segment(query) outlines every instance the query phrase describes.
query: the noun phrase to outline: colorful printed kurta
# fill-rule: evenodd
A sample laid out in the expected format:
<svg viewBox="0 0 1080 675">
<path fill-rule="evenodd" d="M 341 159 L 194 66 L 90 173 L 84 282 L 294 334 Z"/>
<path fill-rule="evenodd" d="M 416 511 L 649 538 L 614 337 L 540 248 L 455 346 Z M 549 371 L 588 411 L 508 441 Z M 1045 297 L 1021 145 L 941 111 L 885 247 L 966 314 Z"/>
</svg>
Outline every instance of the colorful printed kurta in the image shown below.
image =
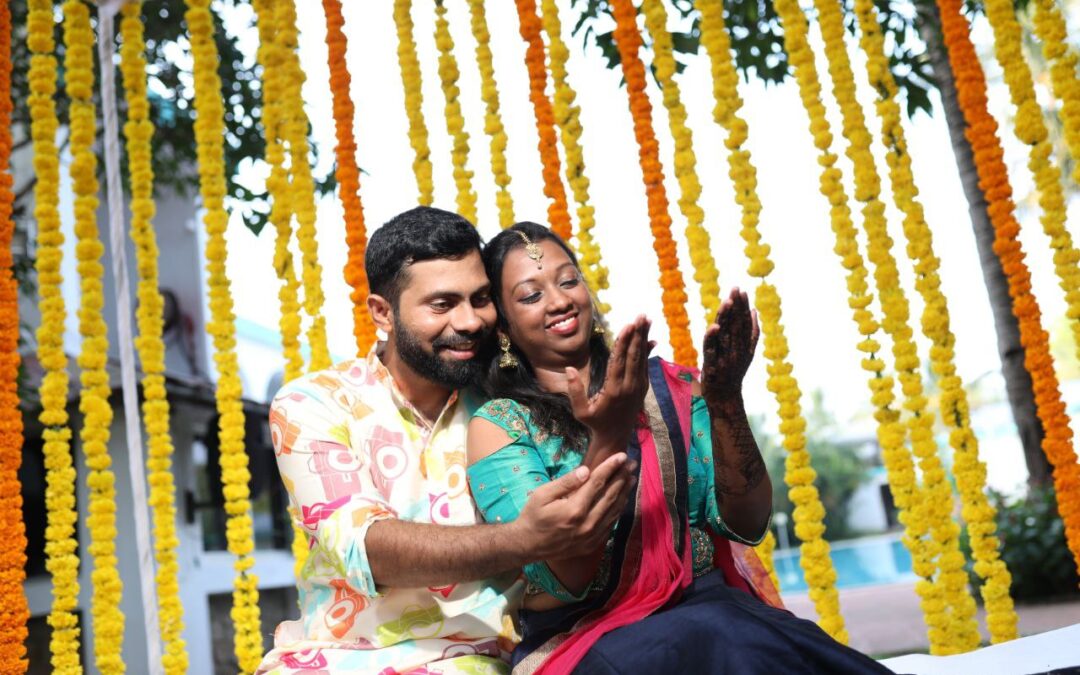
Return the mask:
<svg viewBox="0 0 1080 675">
<path fill-rule="evenodd" d="M 471 410 L 463 398 L 453 394 L 438 419 L 431 423 L 402 396 L 374 348 L 367 358 L 348 361 L 288 383 L 274 398 L 269 420 L 280 472 L 290 497 L 290 514 L 308 537 L 311 550 L 298 582 L 301 619 L 281 623 L 275 634 L 275 648 L 263 659 L 260 674 L 366 672 L 388 675 L 395 673 L 506 673 L 508 656 L 517 638 L 511 616 L 520 602 L 523 584 L 515 573 L 504 578 L 432 588 L 376 588 L 365 548 L 365 536 L 372 523 L 389 518 L 444 525 L 471 525 L 480 522 L 467 487 L 465 437 Z"/>
</svg>

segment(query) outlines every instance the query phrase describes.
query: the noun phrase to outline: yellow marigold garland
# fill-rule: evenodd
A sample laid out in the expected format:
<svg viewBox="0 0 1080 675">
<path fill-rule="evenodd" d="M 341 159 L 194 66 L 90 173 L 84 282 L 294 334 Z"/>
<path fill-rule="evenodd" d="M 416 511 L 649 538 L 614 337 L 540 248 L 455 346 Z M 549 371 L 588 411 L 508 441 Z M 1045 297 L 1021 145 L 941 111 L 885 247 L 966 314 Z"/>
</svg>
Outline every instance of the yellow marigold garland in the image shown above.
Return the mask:
<svg viewBox="0 0 1080 675">
<path fill-rule="evenodd" d="M 829 202 L 831 223 L 836 239 L 834 250 L 847 271 L 848 303 L 853 312 L 852 317 L 863 339 L 857 347 L 864 355 L 861 365 L 870 375 L 868 384 L 878 426 L 877 434 L 895 503 L 900 512 L 899 517 L 905 528 L 904 542 L 912 554 L 914 572 L 922 578 L 916 585 L 929 632 L 932 651 L 947 645 L 947 631 L 950 619 L 940 587 L 932 582 L 936 569 L 937 545 L 925 537 L 928 527 L 925 502 L 915 481 L 914 463 L 905 445 L 906 432 L 894 407 L 893 378 L 885 373 L 885 362 L 878 356 L 881 346 L 874 337 L 879 325 L 870 308 L 872 297 L 865 279 L 868 275 L 858 245 L 840 169 L 836 167 L 837 157 L 831 150 L 832 134 L 820 95 L 820 84 L 812 51 L 807 40 L 808 24 L 796 0 L 776 0 L 775 7 L 783 25 L 785 45 L 799 87 L 801 100 L 807 112 L 821 167 L 820 190 Z"/>
<path fill-rule="evenodd" d="M 1064 130 L 1064 137 L 1074 164 L 1072 178 L 1074 183 L 1080 184 L 1080 78 L 1077 73 L 1079 57 L 1076 48 L 1068 44 L 1067 26 L 1055 0 L 1034 0 L 1034 31 L 1042 43 L 1042 51 L 1049 68 L 1053 94 L 1061 101 L 1060 117 Z"/>
<path fill-rule="evenodd" d="M 1080 354 L 1080 268 L 1077 264 L 1080 256 L 1065 225 L 1066 217 L 1066 201 L 1059 168 L 1051 158 L 1053 148 L 1040 105 L 1037 101 L 1031 72 L 1023 53 L 1023 33 L 1013 7 L 1008 0 L 987 0 L 985 5 L 988 19 L 995 36 L 994 49 L 1016 110 L 1014 134 L 1029 150 L 1029 167 L 1035 179 L 1043 229 L 1051 241 L 1055 270 L 1068 304 L 1068 314 L 1078 354 Z"/>
<path fill-rule="evenodd" d="M 608 271 L 601 261 L 600 249 L 591 234 L 595 224 L 594 208 L 589 203 L 589 180 L 585 174 L 584 160 L 580 140 L 582 129 L 580 121 L 580 107 L 575 104 L 576 93 L 568 81 L 566 65 L 570 54 L 561 36 L 561 25 L 555 0 L 542 0 L 541 7 L 542 26 L 548 37 L 549 68 L 554 84 L 553 114 L 559 129 L 566 162 L 565 174 L 577 204 L 578 227 L 576 235 L 579 259 L 584 277 L 596 300 L 599 311 L 603 314 L 609 311 L 610 307 L 599 299 L 600 293 L 609 287 Z"/>
<path fill-rule="evenodd" d="M 663 104 L 668 113 L 669 127 L 674 143 L 674 171 L 680 187 L 679 208 L 687 221 L 686 234 L 691 262 L 694 269 L 694 279 L 698 282 L 700 299 L 705 311 L 706 323 L 710 323 L 720 307 L 718 272 L 711 250 L 710 235 L 703 225 L 705 214 L 698 202 L 701 192 L 701 185 L 697 174 L 692 131 L 687 125 L 687 112 L 682 102 L 679 86 L 675 79 L 676 66 L 671 35 L 667 28 L 667 13 L 661 0 L 643 0 L 641 7 L 645 17 L 645 23 L 652 38 L 653 65 L 662 93 Z"/>
<path fill-rule="evenodd" d="M 927 224 L 914 181 L 897 96 L 898 89 L 890 69 L 876 10 L 872 0 L 856 0 L 854 7 L 861 31 L 860 43 L 866 56 L 866 66 L 870 84 L 878 94 L 876 109 L 880 118 L 894 200 L 899 211 L 904 215 L 903 226 L 908 245 L 908 253 L 915 265 L 915 287 L 924 300 L 922 327 L 924 335 L 931 340 L 930 361 L 934 372 L 939 378 L 942 418 L 951 431 L 949 437 L 954 459 L 953 470 L 963 503 L 962 515 L 967 524 L 977 574 L 985 581 L 981 587 L 992 642 L 997 643 L 1017 638 L 1017 617 L 1010 594 L 1011 576 L 999 554 L 1000 543 L 996 535 L 995 510 L 985 495 L 986 466 L 978 457 L 978 441 L 971 427 L 966 394 L 954 362 L 955 338 L 951 330 L 947 302 L 940 288 L 939 261 L 934 252 L 931 232 Z"/>
<path fill-rule="evenodd" d="M 746 148 L 748 126 L 740 114 L 743 103 L 738 92 L 738 77 L 732 57 L 730 39 L 725 25 L 721 3 L 701 3 L 701 42 L 710 57 L 715 101 L 714 118 L 727 132 L 729 174 L 735 187 L 735 198 L 742 212 L 740 233 L 745 243 L 744 251 L 748 259 L 748 273 L 760 280 L 755 296 L 755 305 L 759 313 L 764 341 L 764 355 L 769 360 L 767 386 L 776 398 L 784 447 L 787 452 L 785 479 L 793 505 L 796 532 L 802 542 L 800 560 L 822 628 L 839 641 L 846 643 L 848 636 L 840 610 L 835 571 L 829 552 L 829 544 L 824 539 L 824 509 L 814 482 L 816 477 L 806 446 L 805 423 L 800 404 L 801 393 L 788 358 L 788 345 L 781 320 L 781 301 L 775 287 L 766 281 L 774 266 L 769 256 L 770 247 L 762 242 L 759 227 L 760 201 L 756 188 L 756 169 Z M 770 536 L 769 545 L 758 549 L 775 580 L 770 552 L 773 544 Z"/>
<path fill-rule="evenodd" d="M 64 3 L 65 85 L 70 100 L 70 144 L 72 159 L 70 170 L 74 195 L 74 227 L 78 243 L 76 250 L 81 292 L 79 327 L 82 343 L 79 360 L 81 386 L 79 408 L 84 418 L 79 437 L 88 468 L 89 505 L 86 520 L 90 536 L 89 551 L 93 559 L 92 582 L 92 610 L 95 664 L 101 672 L 118 673 L 125 671 L 122 653 L 124 617 L 119 608 L 122 592 L 122 583 L 117 569 L 115 512 L 116 508 L 115 478 L 108 449 L 112 411 L 109 401 L 109 376 L 106 370 L 108 346 L 106 327 L 103 316 L 104 301 L 102 283 L 104 269 L 100 262 L 104 247 L 100 239 L 96 217 L 98 203 L 97 161 L 94 152 L 96 117 L 93 95 L 94 78 L 93 59 L 94 32 L 91 26 L 89 9 L 83 0 L 68 0 Z"/>
<path fill-rule="evenodd" d="M 265 185 L 272 201 L 269 219 L 276 232 L 274 259 L 274 268 L 281 284 L 278 295 L 280 306 L 279 328 L 281 332 L 284 361 L 284 380 L 287 382 L 302 374 L 304 366 L 300 343 L 301 325 L 299 295 L 299 282 L 295 273 L 293 256 L 289 247 L 292 236 L 292 193 L 285 164 L 286 150 L 283 135 L 286 89 L 284 82 L 286 76 L 283 49 L 278 40 L 278 31 L 272 2 L 268 0 L 256 0 L 253 4 L 256 14 L 260 41 L 257 56 L 263 68 L 263 103 L 262 114 L 266 147 L 265 158 L 271 169 Z"/>
<path fill-rule="evenodd" d="M 485 16 L 483 0 L 468 0 L 470 11 L 472 33 L 477 44 L 476 57 L 481 80 L 481 95 L 485 105 L 485 132 L 490 138 L 490 158 L 493 174 L 497 188 L 496 199 L 500 227 L 506 228 L 514 224 L 513 200 L 508 188 L 511 178 L 508 172 L 505 153 L 507 145 L 507 137 L 499 111 L 499 100 L 496 81 L 494 75 L 493 59 L 490 47 L 490 35 Z"/>
<path fill-rule="evenodd" d="M 675 362 L 685 365 L 696 365 L 698 355 L 691 336 L 686 308 L 687 295 L 679 266 L 675 243 L 671 235 L 671 221 L 663 179 L 663 172 L 652 122 L 652 108 L 645 90 L 645 68 L 638 54 L 642 41 L 636 25 L 636 11 L 631 0 L 613 0 L 612 5 L 616 22 L 615 39 L 620 55 L 639 152 L 639 159 L 646 190 L 651 229 L 661 274 L 660 281 L 663 292 L 663 311 L 668 324 Z"/>
<path fill-rule="evenodd" d="M 165 387 L 165 347 L 162 337 L 164 303 L 158 287 L 158 248 L 152 222 L 155 213 L 151 142 L 154 131 L 147 92 L 144 28 L 141 18 L 142 0 L 125 4 L 122 9 L 120 63 L 127 106 L 127 121 L 124 127 L 130 177 L 131 203 L 131 236 L 134 243 L 139 281 L 137 316 L 139 335 L 135 341 L 143 373 L 143 420 L 148 438 L 148 481 L 150 488 L 149 502 L 153 512 L 154 542 L 159 629 L 164 648 L 163 665 L 167 675 L 178 675 L 187 671 L 188 657 L 183 637 L 183 608 L 179 597 L 175 495 L 172 465 L 173 446 L 169 428 L 170 410 Z"/>
<path fill-rule="evenodd" d="M 361 356 L 366 354 L 376 338 L 375 328 L 367 309 L 366 300 L 369 290 L 364 264 L 364 257 L 367 239 L 363 210 L 359 192 L 359 170 L 356 159 L 356 145 L 353 132 L 354 106 L 350 93 L 351 78 L 346 62 L 347 40 L 343 31 L 344 21 L 340 0 L 323 0 L 327 29 L 326 38 L 336 136 L 336 176 L 344 213 L 348 258 L 344 272 L 346 282 L 350 285 L 357 353 Z"/>
<path fill-rule="evenodd" d="M 18 351 L 19 329 L 18 287 L 12 271 L 13 262 L 11 247 L 14 232 L 12 178 L 9 168 L 13 144 L 11 129 L 12 100 L 10 96 L 12 65 L 12 25 L 10 7 L 5 3 L 0 9 L 0 522 L 4 535 L 0 543 L 0 597 L 4 597 L 4 605 L 0 610 L 0 671 L 8 673 L 24 673 L 28 667 L 27 652 L 24 644 L 27 637 L 28 604 L 23 587 L 26 541 L 22 512 L 21 486 L 18 475 L 22 455 L 23 429 L 17 387 L 20 356 Z"/>
<path fill-rule="evenodd" d="M 931 534 L 941 549 L 938 561 L 939 574 L 935 581 L 940 584 L 951 613 L 946 653 L 969 651 L 978 647 L 980 640 L 976 618 L 976 605 L 969 588 L 964 556 L 959 546 L 960 527 L 952 517 L 954 501 L 951 486 L 939 455 L 933 432 L 934 415 L 928 412 L 922 381 L 920 360 L 909 321 L 910 315 L 909 303 L 900 284 L 896 260 L 892 253 L 892 240 L 888 233 L 884 204 L 880 197 L 881 181 L 871 149 L 872 139 L 860 104 L 855 96 L 855 81 L 844 41 L 845 28 L 840 5 L 833 0 L 815 0 L 835 97 L 841 110 L 848 155 L 854 166 L 855 198 L 862 204 L 863 228 L 866 234 L 868 257 L 875 267 L 874 278 L 884 316 L 883 327 L 892 340 L 895 366 L 904 396 L 904 407 L 910 414 L 908 421 L 913 453 L 918 458 Z"/>
<path fill-rule="evenodd" d="M 465 125 L 458 98 L 460 93 L 457 83 L 460 73 L 453 52 L 453 41 L 446 16 L 447 11 L 443 0 L 435 0 L 435 43 L 439 54 L 438 63 L 438 72 L 445 101 L 445 114 L 447 130 L 452 139 L 451 155 L 456 193 L 457 212 L 471 223 L 476 224 L 476 196 L 471 184 L 473 174 L 467 167 L 469 134 L 465 130 Z"/>
<path fill-rule="evenodd" d="M 410 144 L 414 151 L 415 157 L 412 165 L 419 192 L 418 202 L 422 205 L 430 206 L 433 202 L 434 188 L 428 141 L 428 134 L 422 110 L 421 73 L 413 35 L 413 23 L 411 17 L 412 0 L 395 0 L 393 13 L 399 42 L 397 52 L 405 95 L 405 105 L 409 123 L 409 132 Z"/>
<path fill-rule="evenodd" d="M 1041 325 L 1041 313 L 1037 300 L 1031 291 L 1030 275 L 1018 237 L 1020 227 L 1017 221 L 1001 145 L 996 133 L 997 124 L 987 110 L 986 81 L 969 35 L 969 24 L 961 13 L 961 0 L 937 0 L 944 39 L 957 86 L 958 99 L 967 123 L 965 133 L 971 145 L 981 187 L 988 203 L 988 210 L 995 232 L 994 249 L 1007 276 L 1013 312 L 1018 321 L 1022 344 L 1025 348 L 1025 366 L 1032 377 L 1037 413 L 1044 429 L 1043 449 L 1052 466 L 1059 510 L 1064 523 L 1067 542 L 1080 569 L 1080 468 L 1072 442 L 1072 434 L 1050 355 L 1048 335 Z"/>
<path fill-rule="evenodd" d="M 186 14 L 194 63 L 195 105 L 197 115 L 195 126 L 201 191 L 207 237 L 206 251 L 211 318 L 207 328 L 213 340 L 219 377 L 216 389 L 223 489 L 228 520 L 226 533 L 229 551 L 236 556 L 232 616 L 235 631 L 234 650 L 242 671 L 253 672 L 262 657 L 262 641 L 259 616 L 257 579 L 250 571 L 255 562 L 252 554 L 254 546 L 249 489 L 248 460 L 244 445 L 244 417 L 241 400 L 242 390 L 235 349 L 235 331 L 230 284 L 226 272 L 227 249 L 224 235 L 229 220 L 225 210 L 224 121 L 220 79 L 217 72 L 219 58 L 213 35 L 214 29 L 209 0 L 186 0 Z"/>
<path fill-rule="evenodd" d="M 569 242 L 572 233 L 565 191 L 560 175 L 560 166 L 554 122 L 553 106 L 546 93 L 547 79 L 543 41 L 541 35 L 542 24 L 537 14 L 536 0 L 515 0 L 519 21 L 519 33 L 527 45 L 525 58 L 529 81 L 530 99 L 533 105 L 539 138 L 538 145 L 542 166 L 542 175 L 544 183 L 544 193 L 551 201 L 548 206 L 548 219 L 551 229 L 565 241 Z"/>
<path fill-rule="evenodd" d="M 39 418 L 43 426 L 43 450 L 47 484 L 46 491 L 47 527 L 45 535 L 46 567 L 51 576 L 53 600 L 48 620 L 51 629 L 50 648 L 53 673 L 72 675 L 82 673 L 77 609 L 79 590 L 76 526 L 75 472 L 70 447 L 71 434 L 67 409 L 69 381 L 63 341 L 66 310 L 61 288 L 62 247 L 64 242 L 57 205 L 59 197 L 59 152 L 55 142 L 58 123 L 54 101 L 58 68 L 55 54 L 53 0 L 28 0 L 27 36 L 31 59 L 28 75 L 30 92 L 29 103 L 36 183 L 34 191 L 34 214 L 38 229 L 36 266 L 41 321 L 36 333 L 38 358 L 45 372 L 39 391 L 42 409 Z"/>
<path fill-rule="evenodd" d="M 301 254 L 301 278 L 304 291 L 303 308 L 312 321 L 306 334 L 311 351 L 310 370 L 315 371 L 329 367 L 332 361 L 328 350 L 325 321 L 322 311 L 324 296 L 322 288 L 322 269 L 319 261 L 316 234 L 317 217 L 314 182 L 309 158 L 310 152 L 308 140 L 309 121 L 303 106 L 304 102 L 302 91 L 305 76 L 299 62 L 295 4 L 293 0 L 279 0 L 272 3 L 275 14 L 276 38 L 282 59 L 282 94 L 279 123 L 283 138 L 287 141 L 290 160 L 289 172 L 291 193 L 291 207 L 297 218 L 296 234 Z"/>
</svg>

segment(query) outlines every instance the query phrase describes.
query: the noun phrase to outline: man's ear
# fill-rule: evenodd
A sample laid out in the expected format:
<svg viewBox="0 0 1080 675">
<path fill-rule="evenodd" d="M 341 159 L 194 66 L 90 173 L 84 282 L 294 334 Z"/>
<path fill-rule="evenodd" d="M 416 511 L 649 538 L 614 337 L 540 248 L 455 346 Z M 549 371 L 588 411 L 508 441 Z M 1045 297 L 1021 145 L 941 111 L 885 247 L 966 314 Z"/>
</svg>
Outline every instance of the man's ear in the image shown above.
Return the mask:
<svg viewBox="0 0 1080 675">
<path fill-rule="evenodd" d="M 383 296 L 375 294 L 370 294 L 367 299 L 367 305 L 369 313 L 376 328 L 389 336 L 392 332 L 394 323 L 393 308 L 389 300 Z"/>
</svg>

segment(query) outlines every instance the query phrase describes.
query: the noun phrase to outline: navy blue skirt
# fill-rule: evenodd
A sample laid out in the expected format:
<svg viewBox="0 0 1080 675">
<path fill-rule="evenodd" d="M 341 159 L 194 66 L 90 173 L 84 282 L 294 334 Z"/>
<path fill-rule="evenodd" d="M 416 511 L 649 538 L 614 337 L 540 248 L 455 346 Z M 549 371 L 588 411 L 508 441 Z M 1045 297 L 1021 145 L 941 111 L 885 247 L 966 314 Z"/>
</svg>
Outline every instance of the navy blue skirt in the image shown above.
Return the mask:
<svg viewBox="0 0 1080 675">
<path fill-rule="evenodd" d="M 605 635 L 591 648 L 574 672 L 587 674 L 646 673 L 758 674 L 819 673 L 834 675 L 892 672 L 864 654 L 837 642 L 814 623 L 768 605 L 740 590 L 729 587 L 718 570 L 698 579 L 689 586 L 677 603 L 633 624 L 615 630 Z M 525 643 L 545 640 L 545 612 L 522 611 Z"/>
</svg>

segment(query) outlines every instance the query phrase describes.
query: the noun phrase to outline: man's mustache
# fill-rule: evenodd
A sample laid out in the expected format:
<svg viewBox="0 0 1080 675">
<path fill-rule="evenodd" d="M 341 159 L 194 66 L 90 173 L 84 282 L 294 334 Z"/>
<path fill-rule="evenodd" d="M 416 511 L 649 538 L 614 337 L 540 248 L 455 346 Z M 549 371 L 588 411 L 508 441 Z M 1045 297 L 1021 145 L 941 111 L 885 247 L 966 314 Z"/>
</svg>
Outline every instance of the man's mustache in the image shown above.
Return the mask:
<svg viewBox="0 0 1080 675">
<path fill-rule="evenodd" d="M 437 338 L 432 344 L 434 349 L 453 349 L 473 343 L 479 345 L 487 337 L 487 333 L 482 331 L 471 333 L 457 333 L 451 336 Z"/>
</svg>

